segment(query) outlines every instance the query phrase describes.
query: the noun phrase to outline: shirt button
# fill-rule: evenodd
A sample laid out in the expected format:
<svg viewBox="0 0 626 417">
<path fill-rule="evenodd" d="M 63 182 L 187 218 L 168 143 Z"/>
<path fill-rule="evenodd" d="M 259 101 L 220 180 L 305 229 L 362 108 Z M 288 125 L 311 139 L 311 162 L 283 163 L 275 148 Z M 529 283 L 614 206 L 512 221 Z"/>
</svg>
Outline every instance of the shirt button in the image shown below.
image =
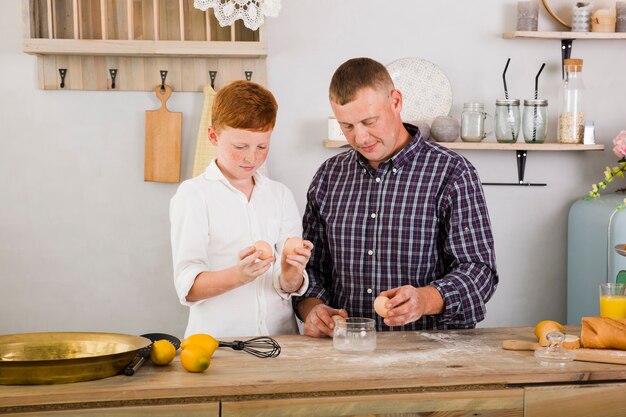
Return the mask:
<svg viewBox="0 0 626 417">
<path fill-rule="evenodd" d="M 378 184 L 381 180 L 380 178 L 376 178 L 375 180 Z"/>
<path fill-rule="evenodd" d="M 371 216 L 371 218 L 376 218 L 377 214 L 376 216 L 376 213 L 372 213 Z"/>
<path fill-rule="evenodd" d="M 370 294 L 374 291 L 370 288 L 368 288 L 367 291 L 368 294 Z"/>
<path fill-rule="evenodd" d="M 370 255 L 370 256 L 374 254 L 374 251 L 372 250 L 368 250 L 368 255 Z"/>
<path fill-rule="evenodd" d="M 393 168 L 392 171 L 394 174 L 397 173 L 397 169 L 395 168 Z"/>
</svg>

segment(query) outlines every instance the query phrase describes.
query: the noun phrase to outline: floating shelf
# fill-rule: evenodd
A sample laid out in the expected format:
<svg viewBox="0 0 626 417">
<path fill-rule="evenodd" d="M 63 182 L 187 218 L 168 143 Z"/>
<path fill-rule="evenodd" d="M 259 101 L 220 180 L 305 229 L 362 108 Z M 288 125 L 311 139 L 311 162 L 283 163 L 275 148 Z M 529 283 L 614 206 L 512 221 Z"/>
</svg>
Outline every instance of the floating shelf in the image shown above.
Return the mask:
<svg viewBox="0 0 626 417">
<path fill-rule="evenodd" d="M 440 145 L 450 149 L 459 150 L 502 151 L 515 151 L 517 164 L 518 182 L 513 183 L 493 182 L 483 182 L 482 184 L 488 186 L 545 186 L 545 183 L 529 183 L 524 181 L 525 165 L 528 151 L 600 151 L 604 150 L 604 145 L 600 144 L 587 145 L 579 144 L 544 143 L 530 144 L 525 142 L 508 144 L 493 142 L 467 142 L 458 141 L 454 142 L 436 142 Z M 324 146 L 328 148 L 340 148 L 349 146 L 348 142 L 342 141 L 324 140 Z"/>
<path fill-rule="evenodd" d="M 524 143 L 526 142 L 509 144 L 493 142 L 467 142 L 458 141 L 454 142 L 436 142 L 440 145 L 448 148 L 457 150 L 510 151 L 516 151 L 520 150 L 533 151 L 600 151 L 604 150 L 604 144 L 598 144 L 591 145 L 575 144 L 543 143 L 534 144 Z M 328 148 L 339 148 L 349 146 L 348 142 L 342 141 L 324 140 L 324 146 Z"/>
<path fill-rule="evenodd" d="M 626 33 L 579 32 L 572 32 L 570 31 L 560 32 L 522 31 L 515 31 L 511 32 L 506 32 L 501 36 L 506 39 L 523 38 L 546 39 L 569 40 L 613 40 L 626 39 Z"/>
</svg>

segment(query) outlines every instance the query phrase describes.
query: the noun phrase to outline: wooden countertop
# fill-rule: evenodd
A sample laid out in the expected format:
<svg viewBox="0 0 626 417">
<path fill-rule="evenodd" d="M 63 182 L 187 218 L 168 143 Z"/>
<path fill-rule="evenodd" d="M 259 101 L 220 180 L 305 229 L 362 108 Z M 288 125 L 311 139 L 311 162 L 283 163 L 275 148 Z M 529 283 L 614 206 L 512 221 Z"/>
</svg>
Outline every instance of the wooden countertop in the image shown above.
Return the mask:
<svg viewBox="0 0 626 417">
<path fill-rule="evenodd" d="M 301 336 L 281 336 L 276 338 L 282 347 L 282 354 L 276 359 L 260 359 L 243 352 L 220 348 L 213 357 L 210 368 L 202 374 L 189 373 L 182 368 L 178 356 L 169 366 L 159 367 L 147 363 L 132 377 L 121 375 L 94 381 L 46 386 L 0 386 L 0 411 L 25 411 L 39 409 L 73 408 L 78 404 L 92 403 L 107 406 L 147 404 L 168 404 L 205 401 L 328 396 L 370 392 L 391 393 L 504 388 L 535 384 L 626 381 L 626 366 L 575 361 L 562 368 L 547 368 L 538 364 L 531 351 L 506 351 L 500 348 L 504 339 L 533 340 L 531 327 L 492 328 L 458 331 L 388 332 L 378 334 L 377 351 L 366 354 L 346 354 L 333 350 L 332 339 L 317 339 Z M 576 333 L 580 326 L 567 328 L 568 333 Z"/>
</svg>

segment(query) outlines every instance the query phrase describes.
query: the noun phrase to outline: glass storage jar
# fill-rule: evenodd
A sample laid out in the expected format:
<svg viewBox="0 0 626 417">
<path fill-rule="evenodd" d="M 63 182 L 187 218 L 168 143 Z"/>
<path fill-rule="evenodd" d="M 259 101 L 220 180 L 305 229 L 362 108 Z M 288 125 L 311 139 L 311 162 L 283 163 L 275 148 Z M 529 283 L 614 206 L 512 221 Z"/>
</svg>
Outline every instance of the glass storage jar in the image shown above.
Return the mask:
<svg viewBox="0 0 626 417">
<path fill-rule="evenodd" d="M 518 138 L 521 120 L 520 115 L 520 99 L 496 99 L 495 124 L 495 130 L 496 140 L 501 143 L 515 143 Z"/>
<path fill-rule="evenodd" d="M 484 105 L 481 103 L 464 103 L 463 110 L 461 117 L 461 128 L 460 135 L 462 140 L 466 142 L 481 142 L 486 136 L 484 123 L 487 115 L 484 111 Z"/>
<path fill-rule="evenodd" d="M 544 99 L 533 99 L 529 100 L 524 100 L 524 107 L 522 121 L 522 130 L 524 137 L 525 143 L 544 143 L 546 138 L 547 132 L 548 120 L 547 111 L 548 101 Z"/>
<path fill-rule="evenodd" d="M 585 115 L 583 107 L 583 97 L 584 85 L 582 79 L 582 59 L 564 59 L 564 79 L 561 87 L 558 128 L 558 142 L 573 144 L 583 142 L 584 127 Z"/>
</svg>

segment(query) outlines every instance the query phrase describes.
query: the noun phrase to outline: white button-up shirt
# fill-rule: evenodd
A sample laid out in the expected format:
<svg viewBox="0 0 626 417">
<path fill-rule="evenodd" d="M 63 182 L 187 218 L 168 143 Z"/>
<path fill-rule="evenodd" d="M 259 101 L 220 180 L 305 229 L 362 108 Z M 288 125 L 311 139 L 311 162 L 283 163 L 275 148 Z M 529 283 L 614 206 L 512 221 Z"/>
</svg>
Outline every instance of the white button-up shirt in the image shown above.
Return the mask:
<svg viewBox="0 0 626 417">
<path fill-rule="evenodd" d="M 205 173 L 182 183 L 170 203 L 171 235 L 175 286 L 180 302 L 191 307 L 185 337 L 198 333 L 205 333 L 217 337 L 231 337 L 288 334 L 298 333 L 290 295 L 302 295 L 308 287 L 308 276 L 304 273 L 304 284 L 294 293 L 288 294 L 281 290 L 279 281 L 282 249 L 287 238 L 302 235 L 301 218 L 291 191 L 285 186 L 258 173 L 254 174 L 255 185 L 249 201 L 243 193 L 232 186 L 212 160 Z M 218 271 L 231 267 L 239 262 L 238 253 L 258 240 L 266 240 L 274 249 L 276 260 L 266 273 L 249 283 L 214 297 L 189 303 L 186 298 L 198 274 L 205 271 Z"/>
</svg>

